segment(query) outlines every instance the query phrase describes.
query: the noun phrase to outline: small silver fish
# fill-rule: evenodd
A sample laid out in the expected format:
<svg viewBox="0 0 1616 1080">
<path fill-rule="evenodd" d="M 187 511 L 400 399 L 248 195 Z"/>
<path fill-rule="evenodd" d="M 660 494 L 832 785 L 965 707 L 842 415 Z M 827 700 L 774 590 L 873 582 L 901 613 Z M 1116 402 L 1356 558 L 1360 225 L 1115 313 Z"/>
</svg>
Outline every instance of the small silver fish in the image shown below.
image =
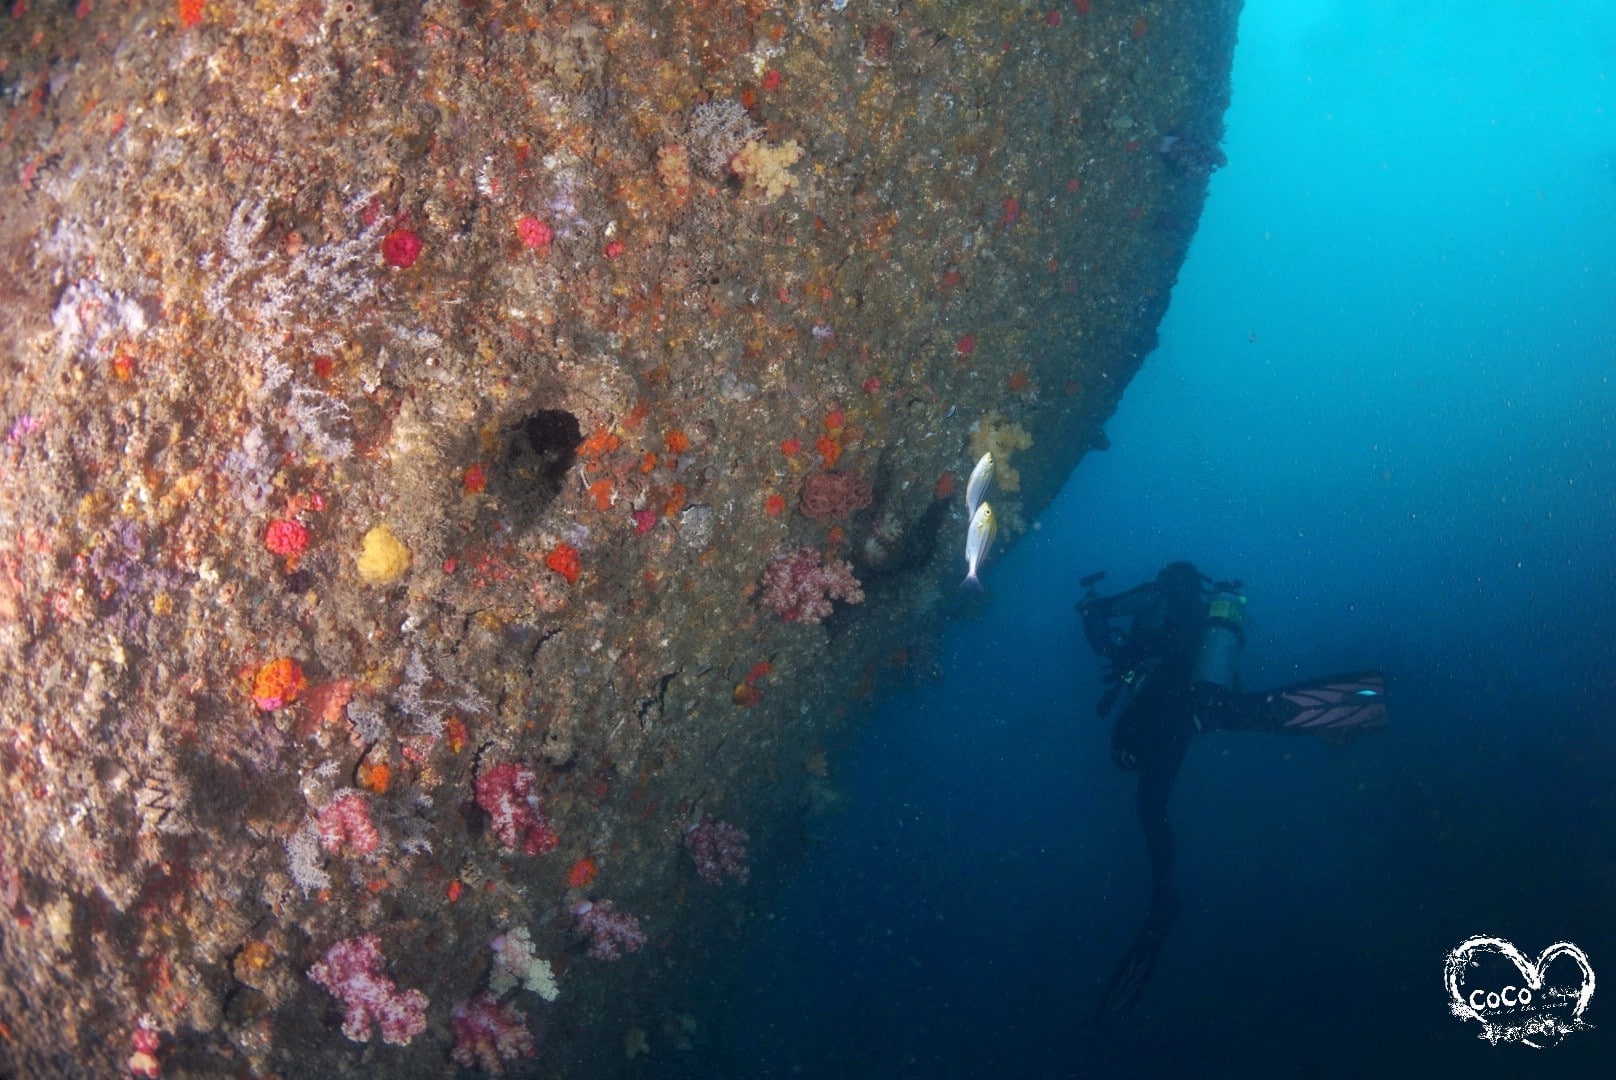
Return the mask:
<svg viewBox="0 0 1616 1080">
<path fill-rule="evenodd" d="M 980 590 L 982 586 L 978 576 L 978 569 L 992 545 L 996 531 L 996 519 L 990 504 L 983 502 L 975 512 L 968 527 L 965 550 L 968 567 L 968 572 L 961 586 Z"/>
<path fill-rule="evenodd" d="M 966 494 L 968 517 L 973 519 L 993 479 L 994 473 L 994 462 L 991 452 L 985 452 L 978 461 L 969 477 Z"/>
</svg>

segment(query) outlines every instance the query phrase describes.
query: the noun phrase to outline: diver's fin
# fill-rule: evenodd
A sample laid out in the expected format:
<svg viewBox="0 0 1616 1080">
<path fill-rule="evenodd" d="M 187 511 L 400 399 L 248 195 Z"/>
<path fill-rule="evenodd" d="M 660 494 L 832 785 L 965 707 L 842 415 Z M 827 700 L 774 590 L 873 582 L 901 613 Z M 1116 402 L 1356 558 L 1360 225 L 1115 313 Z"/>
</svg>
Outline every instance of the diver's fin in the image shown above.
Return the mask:
<svg viewBox="0 0 1616 1080">
<path fill-rule="evenodd" d="M 1378 670 L 1316 678 L 1268 692 L 1264 697 L 1265 728 L 1295 733 L 1329 735 L 1360 734 L 1385 727 L 1387 723 L 1384 678 Z"/>
<path fill-rule="evenodd" d="M 1180 906 L 1176 896 L 1169 895 L 1154 902 L 1149 916 L 1115 970 L 1093 1017 L 1093 1022 L 1099 1024 L 1127 1017 L 1136 1009 L 1152 976 L 1163 944 L 1178 918 Z"/>
</svg>

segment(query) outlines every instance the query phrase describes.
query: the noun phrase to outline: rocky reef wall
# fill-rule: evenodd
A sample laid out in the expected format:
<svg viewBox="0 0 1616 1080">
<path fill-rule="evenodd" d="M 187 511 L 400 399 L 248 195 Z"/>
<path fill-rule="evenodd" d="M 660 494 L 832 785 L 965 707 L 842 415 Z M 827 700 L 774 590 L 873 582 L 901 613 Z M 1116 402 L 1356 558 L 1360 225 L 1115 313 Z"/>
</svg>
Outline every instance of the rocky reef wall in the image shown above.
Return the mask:
<svg viewBox="0 0 1616 1080">
<path fill-rule="evenodd" d="M 617 1071 L 649 988 L 673 978 L 713 912 L 744 903 L 732 830 L 770 844 L 831 794 L 826 741 L 892 680 L 924 676 L 933 626 L 959 602 L 964 478 L 982 448 L 999 451 L 1001 543 L 1013 542 L 1088 448 L 1149 348 L 1218 159 L 1239 0 L 1197 2 L 480 2 L 97 3 L 15 3 L 0 22 L 0 790 L 0 1073 L 22 1076 L 444 1076 L 464 1067 L 593 1075 Z"/>
</svg>

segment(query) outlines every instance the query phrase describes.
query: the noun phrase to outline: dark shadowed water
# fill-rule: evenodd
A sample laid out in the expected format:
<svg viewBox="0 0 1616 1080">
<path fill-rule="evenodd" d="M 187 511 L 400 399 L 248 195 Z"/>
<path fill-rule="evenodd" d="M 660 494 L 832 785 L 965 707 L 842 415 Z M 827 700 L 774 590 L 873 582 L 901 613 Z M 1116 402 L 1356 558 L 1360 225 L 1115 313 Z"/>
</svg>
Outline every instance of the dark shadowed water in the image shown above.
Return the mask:
<svg viewBox="0 0 1616 1080">
<path fill-rule="evenodd" d="M 1616 453 L 1616 6 L 1595 3 L 1248 1 L 1242 23 L 1226 154 L 1156 351 L 1110 423 L 1111 450 L 1087 457 L 1037 528 L 988 569 L 981 617 L 945 630 L 943 680 L 890 698 L 831 772 L 846 809 L 820 820 L 813 855 L 759 916 L 748 947 L 729 972 L 727 1015 L 704 1020 L 725 1052 L 696 1050 L 657 1068 L 760 1077 L 1286 1075 L 1593 1075 L 1616 1054 L 1616 1015 L 1596 992 L 1579 1031 L 1547 1049 L 1480 1041 L 1481 1024 L 1449 1014 L 1443 958 L 1466 937 L 1498 934 L 1531 956 L 1561 939 L 1582 947 L 1596 972 L 1616 980 Z M 1073 612 L 1080 576 L 1104 568 L 1114 592 L 1181 558 L 1246 583 L 1249 617 L 1243 676 L 1249 688 L 1360 666 L 1386 670 L 1392 702 L 1390 731 L 1343 750 L 1306 738 L 1216 733 L 1192 746 L 1172 801 L 1184 913 L 1135 1016 L 1097 1029 L 1083 1024 L 1145 910 L 1149 880 L 1130 779 L 1110 764 L 1107 725 L 1094 715 L 1101 675 Z"/>
</svg>

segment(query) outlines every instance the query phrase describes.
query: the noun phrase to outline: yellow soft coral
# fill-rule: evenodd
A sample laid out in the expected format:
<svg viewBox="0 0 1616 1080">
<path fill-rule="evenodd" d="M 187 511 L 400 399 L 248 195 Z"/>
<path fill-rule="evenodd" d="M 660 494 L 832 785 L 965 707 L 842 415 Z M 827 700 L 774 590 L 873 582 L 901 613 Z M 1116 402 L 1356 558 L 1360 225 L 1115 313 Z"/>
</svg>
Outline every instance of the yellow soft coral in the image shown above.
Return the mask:
<svg viewBox="0 0 1616 1080">
<path fill-rule="evenodd" d="M 363 541 L 363 550 L 356 560 L 358 572 L 363 580 L 370 584 L 381 585 L 389 584 L 401 577 L 409 567 L 411 558 L 409 550 L 385 525 L 377 525 L 367 532 Z"/>
<path fill-rule="evenodd" d="M 969 447 L 971 460 L 978 459 L 983 453 L 992 452 L 994 460 L 994 485 L 1005 491 L 1018 491 L 1020 484 L 1020 475 L 1009 463 L 1012 452 L 1030 448 L 1033 444 L 1032 437 L 1021 425 L 1007 422 L 1002 414 L 992 410 L 970 427 Z"/>
<path fill-rule="evenodd" d="M 803 149 L 795 140 L 789 140 L 776 146 L 753 140 L 747 142 L 731 161 L 731 169 L 745 181 L 746 191 L 766 203 L 773 201 L 795 184 L 795 178 L 789 170 L 803 155 Z"/>
</svg>

